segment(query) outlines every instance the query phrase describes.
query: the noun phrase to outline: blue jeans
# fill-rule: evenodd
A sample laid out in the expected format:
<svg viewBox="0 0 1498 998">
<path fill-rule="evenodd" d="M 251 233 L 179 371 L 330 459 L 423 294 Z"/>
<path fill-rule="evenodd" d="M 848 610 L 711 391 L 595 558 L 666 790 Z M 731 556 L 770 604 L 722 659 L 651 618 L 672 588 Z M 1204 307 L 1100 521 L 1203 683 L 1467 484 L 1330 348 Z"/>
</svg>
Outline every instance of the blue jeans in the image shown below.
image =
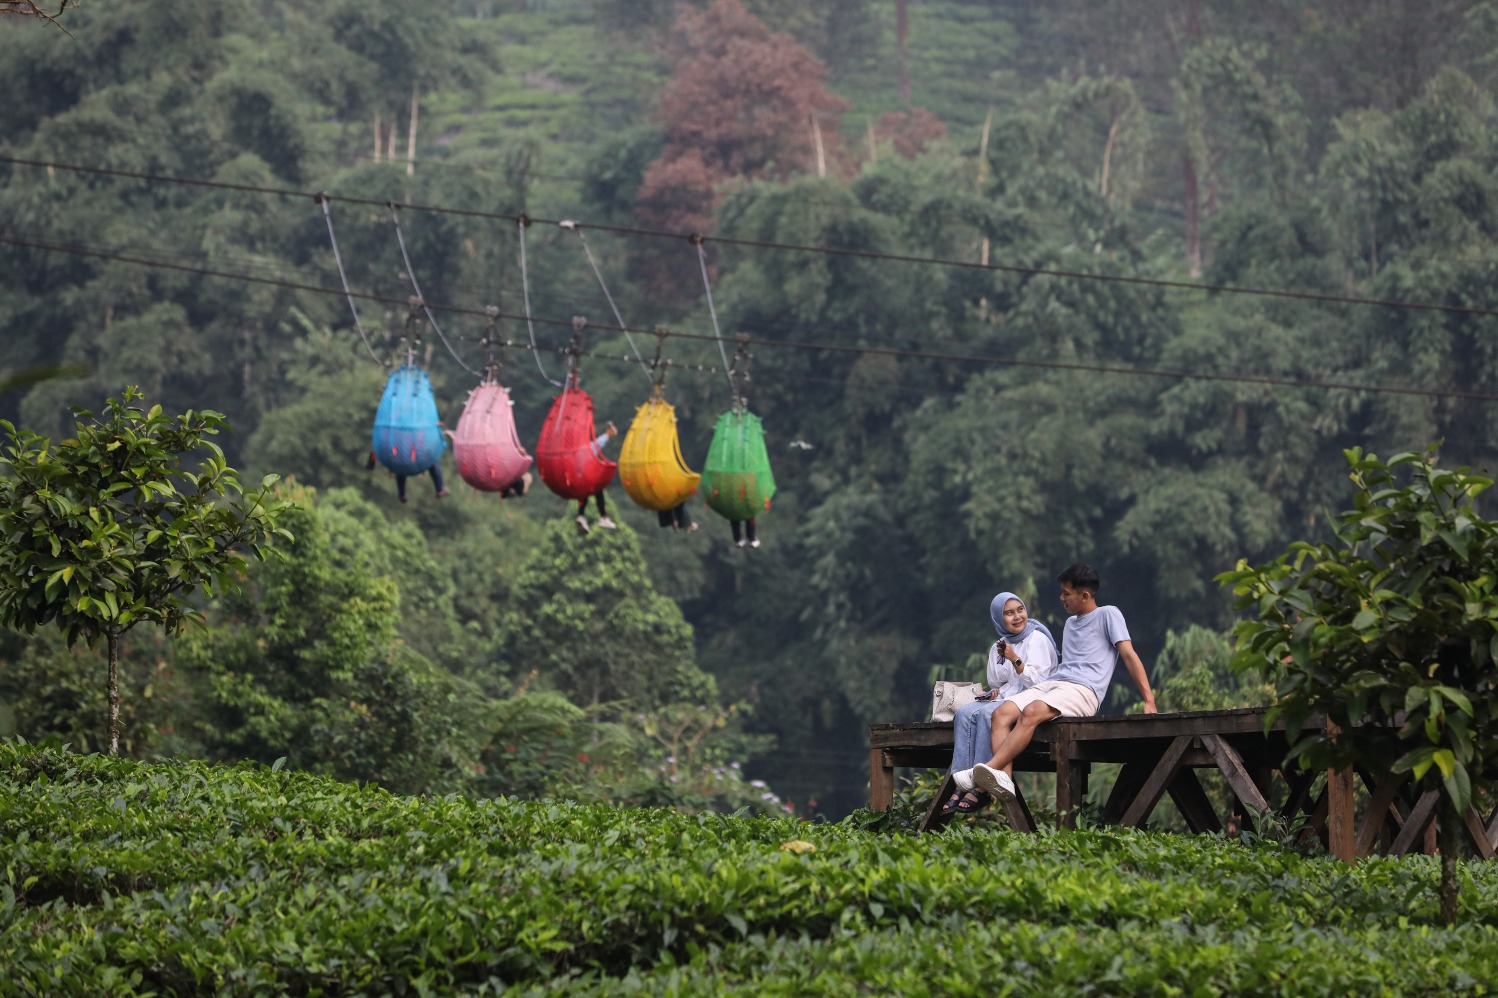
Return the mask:
<svg viewBox="0 0 1498 998">
<path fill-rule="evenodd" d="M 991 738 L 992 713 L 1005 701 L 1001 698 L 991 701 L 977 701 L 963 705 L 956 710 L 953 723 L 954 733 L 954 747 L 951 771 L 967 770 L 979 763 L 985 763 L 992 757 Z"/>
</svg>

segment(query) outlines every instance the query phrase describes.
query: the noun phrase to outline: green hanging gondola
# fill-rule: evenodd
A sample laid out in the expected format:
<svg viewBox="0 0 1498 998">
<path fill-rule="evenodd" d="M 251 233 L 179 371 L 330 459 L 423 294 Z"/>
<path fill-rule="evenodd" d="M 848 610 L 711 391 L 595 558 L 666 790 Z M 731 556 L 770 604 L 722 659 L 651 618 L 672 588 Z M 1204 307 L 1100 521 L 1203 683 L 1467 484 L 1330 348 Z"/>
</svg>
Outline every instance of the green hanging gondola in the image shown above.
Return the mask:
<svg viewBox="0 0 1498 998">
<path fill-rule="evenodd" d="M 760 418 L 744 408 L 736 407 L 721 415 L 717 422 L 702 474 L 701 489 L 710 508 L 731 521 L 748 521 L 768 511 L 776 486 L 771 469 Z"/>
</svg>

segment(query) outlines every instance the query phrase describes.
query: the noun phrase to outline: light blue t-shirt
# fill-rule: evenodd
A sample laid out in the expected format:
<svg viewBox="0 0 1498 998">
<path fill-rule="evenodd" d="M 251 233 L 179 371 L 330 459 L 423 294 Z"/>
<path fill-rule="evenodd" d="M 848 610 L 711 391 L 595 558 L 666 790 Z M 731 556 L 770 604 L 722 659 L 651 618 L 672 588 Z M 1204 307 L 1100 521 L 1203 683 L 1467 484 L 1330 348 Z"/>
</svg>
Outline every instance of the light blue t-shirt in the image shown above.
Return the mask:
<svg viewBox="0 0 1498 998">
<path fill-rule="evenodd" d="M 1131 638 L 1121 611 L 1113 605 L 1100 605 L 1088 614 L 1069 617 L 1064 627 L 1060 662 L 1050 677 L 1051 680 L 1071 682 L 1088 687 L 1096 694 L 1100 704 L 1105 700 L 1108 687 L 1118 660 L 1117 643 Z"/>
</svg>

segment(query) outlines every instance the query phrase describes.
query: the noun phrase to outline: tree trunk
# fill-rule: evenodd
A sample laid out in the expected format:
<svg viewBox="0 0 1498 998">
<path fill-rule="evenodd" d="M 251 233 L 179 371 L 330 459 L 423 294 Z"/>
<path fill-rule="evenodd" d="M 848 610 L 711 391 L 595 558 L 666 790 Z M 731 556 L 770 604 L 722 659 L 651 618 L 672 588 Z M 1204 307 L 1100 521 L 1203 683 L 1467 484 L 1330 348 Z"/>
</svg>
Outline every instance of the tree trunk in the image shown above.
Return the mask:
<svg viewBox="0 0 1498 998">
<path fill-rule="evenodd" d="M 380 114 L 378 109 L 374 110 L 373 125 L 373 162 L 377 163 L 381 161 L 382 149 L 382 128 Z"/>
<path fill-rule="evenodd" d="M 817 174 L 819 178 L 826 178 L 826 162 L 823 138 L 819 123 L 814 112 L 810 119 L 813 136 Z"/>
<path fill-rule="evenodd" d="M 1457 859 L 1461 844 L 1461 819 L 1450 806 L 1444 806 L 1438 809 L 1441 878 L 1440 887 L 1440 922 L 1446 926 L 1455 926 L 1458 916 L 1458 904 Z"/>
<path fill-rule="evenodd" d="M 1111 160 L 1115 147 L 1119 128 L 1121 115 L 1115 110 L 1111 120 L 1102 160 L 1101 173 L 1099 191 L 1101 197 L 1106 201 L 1109 195 Z"/>
<path fill-rule="evenodd" d="M 408 176 L 414 175 L 414 165 L 418 123 L 419 97 L 417 88 L 413 83 L 409 122 L 407 152 L 407 163 L 406 172 Z"/>
<path fill-rule="evenodd" d="M 987 156 L 994 110 L 992 104 L 987 113 L 980 137 L 980 145 L 978 161 L 978 173 L 977 194 L 981 198 L 985 187 L 988 173 L 988 168 Z M 989 262 L 990 246 L 989 236 L 985 233 L 982 238 L 980 250 L 980 262 L 982 266 L 987 266 Z"/>
<path fill-rule="evenodd" d="M 1196 169 L 1189 151 L 1183 157 L 1185 227 L 1186 249 L 1191 278 L 1198 278 L 1202 277 L 1202 253 L 1199 228 L 1200 205 Z"/>
<path fill-rule="evenodd" d="M 109 713 L 108 727 L 109 755 L 118 755 L 120 727 L 119 722 L 119 708 L 120 702 L 118 660 L 118 635 L 111 633 L 107 635 L 108 673 L 108 691 Z"/>
<path fill-rule="evenodd" d="M 908 0 L 896 0 L 897 60 L 899 75 L 899 96 L 904 105 L 909 106 L 911 98 L 907 45 L 908 35 Z"/>
</svg>

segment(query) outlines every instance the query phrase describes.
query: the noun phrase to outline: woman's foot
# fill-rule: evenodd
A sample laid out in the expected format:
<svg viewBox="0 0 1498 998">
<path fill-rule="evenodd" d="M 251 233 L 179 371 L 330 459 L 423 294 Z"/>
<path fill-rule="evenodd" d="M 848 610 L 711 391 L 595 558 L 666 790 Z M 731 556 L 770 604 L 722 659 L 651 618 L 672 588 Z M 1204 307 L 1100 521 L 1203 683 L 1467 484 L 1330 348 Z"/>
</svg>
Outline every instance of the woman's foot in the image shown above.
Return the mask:
<svg viewBox="0 0 1498 998">
<path fill-rule="evenodd" d="M 940 812 L 944 816 L 972 813 L 981 810 L 989 805 L 993 799 L 988 793 L 974 789 L 970 789 L 952 795 L 943 805 Z"/>
<path fill-rule="evenodd" d="M 956 813 L 971 813 L 984 809 L 994 800 L 988 793 L 974 789 L 963 793 L 955 807 Z"/>
</svg>

